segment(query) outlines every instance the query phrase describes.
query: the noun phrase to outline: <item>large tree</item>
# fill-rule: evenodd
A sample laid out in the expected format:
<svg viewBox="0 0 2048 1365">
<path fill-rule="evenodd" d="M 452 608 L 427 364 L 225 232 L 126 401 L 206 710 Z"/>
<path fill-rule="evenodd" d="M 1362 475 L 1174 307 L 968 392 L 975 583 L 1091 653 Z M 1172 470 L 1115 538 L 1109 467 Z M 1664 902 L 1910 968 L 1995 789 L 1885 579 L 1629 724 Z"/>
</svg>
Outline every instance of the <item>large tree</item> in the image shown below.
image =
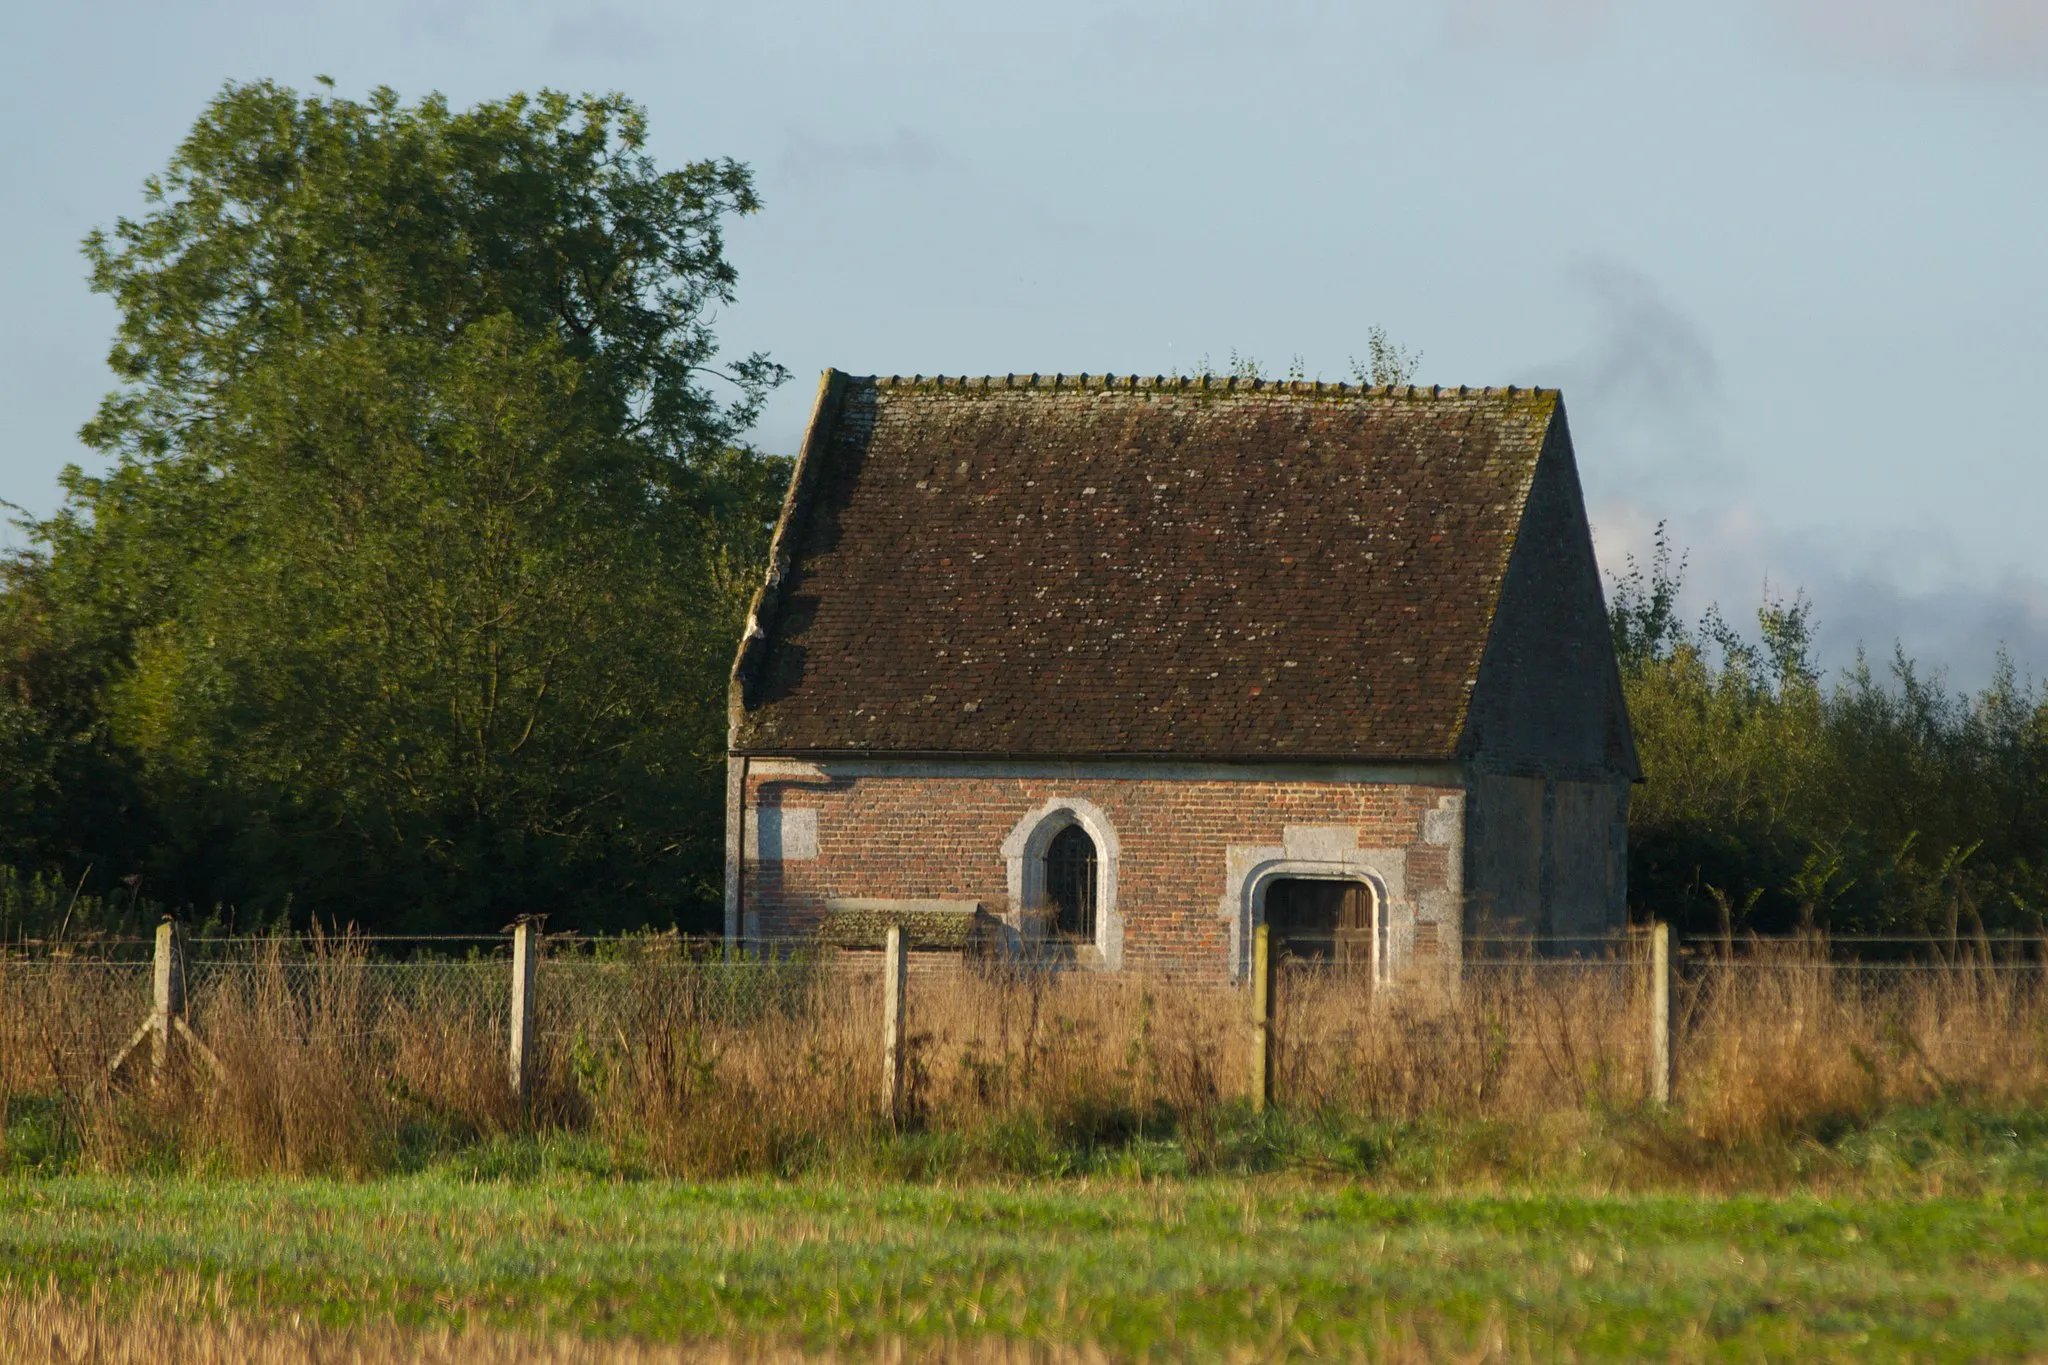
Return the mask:
<svg viewBox="0 0 2048 1365">
<path fill-rule="evenodd" d="M 717 865 L 722 679 L 781 471 L 738 444 L 781 369 L 759 354 L 720 364 L 711 323 L 734 289 L 720 225 L 758 206 L 746 168 L 727 160 L 660 170 L 646 152 L 644 114 L 621 97 L 520 96 L 456 112 L 434 97 L 409 106 L 382 89 L 363 102 L 257 84 L 224 88 L 147 193 L 148 212 L 86 242 L 94 282 L 121 314 L 112 363 L 121 381 L 84 433 L 112 462 L 103 475 L 68 472 L 65 510 L 34 529 L 39 550 L 10 569 L 8 634 L 27 641 L 32 601 L 87 640 L 100 737 L 152 799 L 149 876 L 159 897 L 423 928 L 492 925 L 523 909 L 593 926 L 671 918 L 707 896 Z"/>
</svg>

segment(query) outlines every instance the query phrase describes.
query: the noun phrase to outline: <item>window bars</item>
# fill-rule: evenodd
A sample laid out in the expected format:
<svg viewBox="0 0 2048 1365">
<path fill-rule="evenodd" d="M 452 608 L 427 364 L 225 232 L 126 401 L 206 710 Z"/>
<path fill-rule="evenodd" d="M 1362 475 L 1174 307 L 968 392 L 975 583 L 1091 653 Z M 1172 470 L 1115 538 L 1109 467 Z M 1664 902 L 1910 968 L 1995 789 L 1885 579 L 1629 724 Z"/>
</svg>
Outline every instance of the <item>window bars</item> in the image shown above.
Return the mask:
<svg viewBox="0 0 2048 1365">
<path fill-rule="evenodd" d="M 1046 901 L 1054 913 L 1054 929 L 1060 936 L 1092 942 L 1096 936 L 1098 867 L 1097 851 L 1089 834 L 1080 825 L 1069 825 L 1055 836 L 1047 849 L 1045 875 Z"/>
</svg>

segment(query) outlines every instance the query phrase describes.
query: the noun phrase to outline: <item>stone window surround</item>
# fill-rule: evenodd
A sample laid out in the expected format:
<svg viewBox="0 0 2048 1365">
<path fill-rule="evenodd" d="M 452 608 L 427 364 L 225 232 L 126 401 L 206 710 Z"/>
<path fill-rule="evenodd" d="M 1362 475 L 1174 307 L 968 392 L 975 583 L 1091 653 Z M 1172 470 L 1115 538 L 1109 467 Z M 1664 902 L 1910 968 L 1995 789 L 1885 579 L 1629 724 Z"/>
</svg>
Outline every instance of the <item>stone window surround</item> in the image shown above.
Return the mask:
<svg viewBox="0 0 2048 1365">
<path fill-rule="evenodd" d="M 1045 895 L 1045 857 L 1053 838 L 1066 828 L 1079 825 L 1095 843 L 1097 857 L 1097 892 L 1095 953 L 1102 968 L 1114 971 L 1122 966 L 1123 928 L 1117 897 L 1120 842 L 1114 827 L 1100 807 L 1084 798 L 1055 796 L 1022 817 L 999 847 L 1006 864 L 1008 897 L 1013 914 L 1040 903 Z"/>
</svg>

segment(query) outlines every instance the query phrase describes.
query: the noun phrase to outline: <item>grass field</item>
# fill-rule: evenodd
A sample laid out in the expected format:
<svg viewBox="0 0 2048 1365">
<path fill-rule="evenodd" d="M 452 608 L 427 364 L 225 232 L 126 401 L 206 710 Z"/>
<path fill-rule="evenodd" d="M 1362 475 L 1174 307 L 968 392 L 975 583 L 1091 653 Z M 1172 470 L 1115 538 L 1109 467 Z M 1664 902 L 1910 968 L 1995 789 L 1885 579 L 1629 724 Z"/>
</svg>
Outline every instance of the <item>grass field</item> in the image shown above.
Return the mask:
<svg viewBox="0 0 2048 1365">
<path fill-rule="evenodd" d="M 1691 997 L 1673 1104 L 1650 1104 L 1631 979 L 1612 972 L 1494 974 L 1455 999 L 1418 990 L 1379 1000 L 1333 980 L 1299 992 L 1280 1032 L 1275 1107 L 1257 1112 L 1246 1096 L 1243 999 L 1170 981 L 964 974 L 914 997 L 905 1101 L 893 1122 L 879 1106 L 873 981 L 856 973 L 657 957 L 583 962 L 555 1016 L 604 1003 L 588 1024 L 555 1028 L 527 1096 L 507 1086 L 502 1031 L 447 984 L 474 964 L 408 966 L 411 994 L 369 989 L 398 970 L 349 947 L 294 963 L 273 943 L 202 1015 L 218 1069 L 175 1059 L 160 1083 L 106 1079 L 106 1057 L 133 1028 L 133 1002 L 101 967 L 54 960 L 0 974 L 0 1360 L 35 1365 L 591 1362 L 874 1359 L 1945 1359 L 2048 1358 L 2048 989 L 1996 964 L 1895 975 L 1839 972 L 1810 952 L 1729 968 Z"/>
<path fill-rule="evenodd" d="M 1091 1180 L 960 1186 L 747 1181 L 701 1184 L 550 1173 L 514 1180 L 466 1180 L 446 1171 L 362 1182 L 63 1176 L 0 1181 L 0 1279 L 20 1332 L 21 1304 L 51 1289 L 114 1320 L 131 1311 L 211 1323 L 288 1323 L 328 1332 L 503 1332 L 656 1342 L 739 1342 L 825 1354 L 944 1355 L 970 1346 L 1067 1347 L 1110 1356 L 1605 1358 L 2019 1358 L 2048 1355 L 2048 1191 L 2028 1169 L 1979 1160 L 1969 1194 L 1740 1196 L 1405 1192 L 1298 1175 L 1184 1181 Z"/>
</svg>

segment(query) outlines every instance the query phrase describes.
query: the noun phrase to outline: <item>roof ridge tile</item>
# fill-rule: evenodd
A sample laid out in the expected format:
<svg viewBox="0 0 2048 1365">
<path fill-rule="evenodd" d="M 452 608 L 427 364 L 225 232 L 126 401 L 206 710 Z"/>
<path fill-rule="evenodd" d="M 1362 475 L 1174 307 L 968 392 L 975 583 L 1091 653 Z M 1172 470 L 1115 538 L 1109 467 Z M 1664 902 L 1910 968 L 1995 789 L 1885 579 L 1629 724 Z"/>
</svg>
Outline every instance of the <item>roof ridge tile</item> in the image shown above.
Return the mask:
<svg viewBox="0 0 2048 1365">
<path fill-rule="evenodd" d="M 1290 396 L 1452 401 L 1478 399 L 1556 398 L 1562 394 L 1556 387 L 1511 385 L 1501 386 L 1377 384 L 1209 373 L 1144 376 L 1103 372 L 1010 373 L 999 375 L 889 375 L 847 376 L 851 383 L 887 390 L 985 393 L 1002 390 L 1069 392 L 1181 393 L 1284 394 Z"/>
</svg>

